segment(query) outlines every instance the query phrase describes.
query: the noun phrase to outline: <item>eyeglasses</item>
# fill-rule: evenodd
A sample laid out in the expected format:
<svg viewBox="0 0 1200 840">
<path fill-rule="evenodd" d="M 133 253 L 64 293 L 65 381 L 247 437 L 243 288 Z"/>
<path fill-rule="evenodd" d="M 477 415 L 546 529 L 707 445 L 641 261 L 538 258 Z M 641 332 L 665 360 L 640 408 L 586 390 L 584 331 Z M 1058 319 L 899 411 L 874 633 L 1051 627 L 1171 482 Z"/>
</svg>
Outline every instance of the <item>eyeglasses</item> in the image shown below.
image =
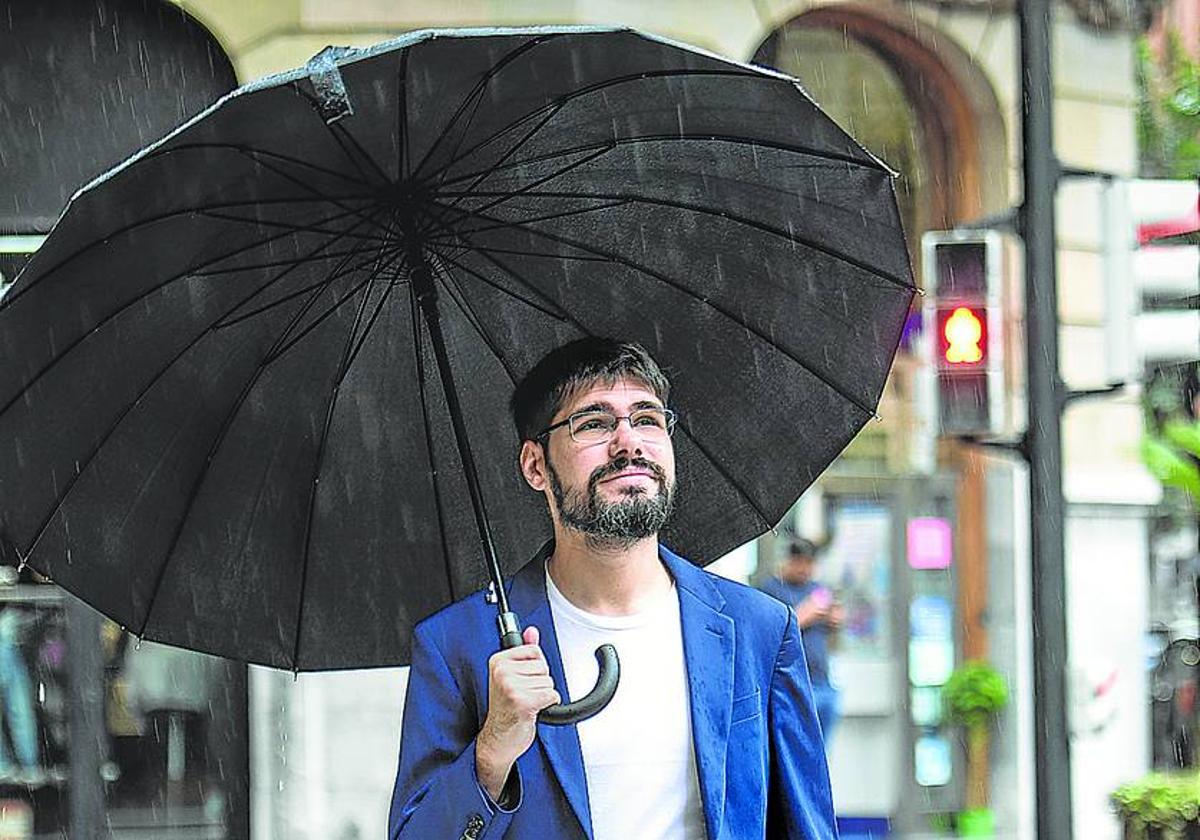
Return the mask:
<svg viewBox="0 0 1200 840">
<path fill-rule="evenodd" d="M 605 443 L 613 437 L 621 420 L 628 420 L 631 429 L 644 440 L 651 442 L 663 442 L 672 435 L 676 420 L 676 413 L 670 409 L 655 407 L 649 407 L 636 410 L 625 416 L 618 416 L 606 411 L 590 410 L 578 412 L 557 423 L 551 425 L 536 435 L 536 439 L 547 437 L 553 430 L 566 426 L 574 442 L 587 445 Z"/>
</svg>

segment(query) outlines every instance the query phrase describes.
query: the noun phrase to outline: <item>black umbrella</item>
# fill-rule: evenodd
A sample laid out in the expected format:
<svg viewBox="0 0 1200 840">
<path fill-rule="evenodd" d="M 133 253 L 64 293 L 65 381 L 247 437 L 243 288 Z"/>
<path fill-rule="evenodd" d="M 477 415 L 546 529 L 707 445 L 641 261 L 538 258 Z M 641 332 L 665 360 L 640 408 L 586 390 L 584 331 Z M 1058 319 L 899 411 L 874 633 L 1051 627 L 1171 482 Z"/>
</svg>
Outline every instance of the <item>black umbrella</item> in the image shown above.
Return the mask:
<svg viewBox="0 0 1200 840">
<path fill-rule="evenodd" d="M 413 622 L 520 565 L 550 533 L 540 501 L 519 479 L 506 402 L 515 382 L 548 350 L 580 335 L 614 335 L 638 341 L 673 374 L 681 506 L 664 541 L 696 562 L 707 562 L 772 526 L 874 413 L 914 290 L 889 170 L 825 117 L 792 79 L 631 31 L 535 29 L 415 34 L 370 50 L 327 49 L 304 69 L 246 86 L 79 192 L 0 308 L 0 527 L 31 565 L 140 636 L 271 666 L 307 670 L 404 664 Z"/>
</svg>

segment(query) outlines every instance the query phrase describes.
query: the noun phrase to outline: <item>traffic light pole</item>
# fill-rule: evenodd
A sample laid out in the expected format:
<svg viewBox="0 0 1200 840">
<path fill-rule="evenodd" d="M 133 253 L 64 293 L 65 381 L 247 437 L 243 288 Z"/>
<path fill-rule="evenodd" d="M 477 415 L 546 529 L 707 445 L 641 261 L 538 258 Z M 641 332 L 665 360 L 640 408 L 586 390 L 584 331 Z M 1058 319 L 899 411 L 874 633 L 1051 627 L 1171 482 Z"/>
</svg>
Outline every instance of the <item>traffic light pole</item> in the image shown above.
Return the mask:
<svg viewBox="0 0 1200 840">
<path fill-rule="evenodd" d="M 1071 782 L 1066 682 L 1067 665 L 1066 588 L 1064 554 L 1061 423 L 1065 392 L 1059 377 L 1056 272 L 1055 195 L 1060 172 L 1053 147 L 1051 48 L 1052 0 L 1018 0 L 1022 85 L 1022 125 L 1024 196 L 1020 212 L 1020 231 L 1025 246 L 1025 273 L 1028 403 L 1029 420 L 1026 441 L 1030 472 L 1034 678 L 1036 824 L 1038 840 L 1072 840 Z"/>
</svg>

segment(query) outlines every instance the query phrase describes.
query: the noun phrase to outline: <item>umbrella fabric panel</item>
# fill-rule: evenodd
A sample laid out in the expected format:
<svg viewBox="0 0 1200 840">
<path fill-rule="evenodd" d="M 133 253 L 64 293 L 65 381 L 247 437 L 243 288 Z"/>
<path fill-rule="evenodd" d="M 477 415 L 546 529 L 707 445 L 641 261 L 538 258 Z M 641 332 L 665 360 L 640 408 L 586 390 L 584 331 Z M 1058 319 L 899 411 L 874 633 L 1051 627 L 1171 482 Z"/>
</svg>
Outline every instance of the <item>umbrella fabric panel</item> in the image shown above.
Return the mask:
<svg viewBox="0 0 1200 840">
<path fill-rule="evenodd" d="M 308 576 L 323 564 L 333 563 L 346 578 L 338 592 L 361 595 L 360 605 L 385 603 L 392 614 L 407 612 L 404 595 L 393 590 L 348 592 L 364 581 L 354 570 L 358 563 L 375 563 L 381 578 L 402 563 L 412 563 L 413 535 L 395 531 L 404 522 L 396 513 L 412 506 L 404 494 L 415 488 L 421 499 L 420 482 L 381 488 L 369 487 L 370 464 L 356 478 L 355 507 L 336 507 L 320 496 L 321 485 L 337 490 L 338 476 L 324 474 L 339 463 L 340 416 L 337 410 L 343 395 L 353 407 L 355 382 L 346 380 L 352 369 L 366 375 L 403 377 L 404 370 L 372 370 L 359 342 L 379 333 L 377 313 L 406 302 L 383 277 L 356 295 L 348 306 L 334 307 L 342 286 L 355 287 L 357 276 L 333 284 L 292 330 L 300 339 L 258 371 L 192 503 L 192 512 L 160 589 L 154 615 L 164 620 L 160 628 L 152 617 L 148 631 L 173 642 L 166 624 L 178 603 L 202 617 L 233 613 L 244 618 L 246 642 L 238 645 L 271 664 L 294 668 L 299 654 L 297 636 L 304 614 L 300 598 L 313 590 Z M 249 609 L 244 602 L 272 580 L 285 580 L 288 586 L 270 596 L 280 600 L 269 609 Z M 203 580 L 210 557 L 223 557 L 234 568 L 218 582 L 196 593 L 194 581 Z M 397 434 L 416 440 L 419 430 L 401 404 L 391 411 Z M 403 461 L 374 466 L 399 479 L 409 470 L 421 477 L 420 462 Z M 391 622 L 376 630 L 364 643 L 385 632 L 395 657 L 398 638 Z M 425 612 L 421 598 L 445 597 L 444 582 L 435 582 L 436 588 L 415 599 L 417 611 Z M 391 563 L 377 553 L 379 545 L 396 537 Z M 357 454 L 378 459 L 395 453 L 377 450 Z M 387 653 L 376 644 L 371 653 L 378 658 Z M 425 505 L 426 523 L 435 521 Z M 369 493 L 385 493 L 368 501 Z"/>
<path fill-rule="evenodd" d="M 199 276 L 229 276 L 229 287 L 239 283 L 228 267 L 239 258 L 256 271 L 269 272 L 271 266 L 312 257 L 312 249 L 297 248 L 291 231 L 309 229 L 324 237 L 358 234 L 347 241 L 359 245 L 364 223 L 359 205 L 313 198 L 315 174 L 294 164 L 288 171 L 274 160 L 270 169 L 243 153 L 227 149 L 189 149 L 176 155 L 161 155 L 110 176 L 103 189 L 82 192 L 57 227 L 64 235 L 51 237 L 37 253 L 3 301 L 0 311 L 8 312 L 2 339 L 6 359 L 12 359 L 0 374 L 0 397 L 5 403 L 71 345 L 131 305 L 153 306 L 153 296 L 169 284 Z M 202 191 L 183 175 L 189 165 L 210 166 L 223 176 L 206 180 Z M 35 312 L 56 313 L 49 330 Z M 162 187 L 176 182 L 191 186 L 177 190 Z M 341 178 L 336 196 L 346 194 L 346 182 Z M 285 222 L 275 222 L 274 215 L 294 214 Z M 255 292 L 256 286 L 241 286 L 245 295 Z M 296 185 L 301 176 L 311 183 Z"/>
<path fill-rule="evenodd" d="M 187 507 L 190 475 L 204 462 L 205 450 L 194 446 L 195 438 L 214 438 L 242 379 L 255 369 L 266 349 L 264 337 L 246 330 L 240 335 L 204 336 L 197 342 L 170 319 L 130 318 L 128 323 L 94 333 L 87 343 L 108 345 L 100 352 L 70 354 L 32 386 L 27 396 L 1 415 L 4 476 L 23 475 L 21 493 L 5 494 L 4 527 L 24 552 L 34 549 L 29 562 L 54 579 L 91 586 L 98 606 L 130 628 L 140 628 L 164 551 Z M 174 341 L 181 350 L 180 361 L 163 374 L 159 360 L 143 352 L 152 340 L 165 347 Z M 160 313 L 167 315 L 173 302 L 190 313 L 195 303 L 186 284 L 179 284 L 161 299 Z M 73 407 L 49 417 L 28 414 L 23 407 L 49 402 Z M 24 450 L 24 457 L 38 457 L 39 471 L 24 471 L 7 459 L 14 450 Z M 45 511 L 54 511 L 42 530 Z M 53 498 L 62 499 L 56 511 Z"/>
<path fill-rule="evenodd" d="M 600 115 L 611 111 L 637 115 L 641 109 L 637 96 L 640 77 L 653 74 L 693 75 L 698 81 L 723 74 L 750 77 L 770 85 L 780 78 L 691 50 L 679 48 L 634 32 L 486 36 L 463 39 L 428 39 L 408 48 L 405 106 L 408 112 L 408 173 L 425 179 L 520 122 L 532 128 L 548 109 L 578 99 L 584 110 Z M 792 127 L 786 134 L 794 143 L 797 132 L 825 147 L 867 162 L 875 160 L 825 117 Z M 762 115 L 771 107 L 741 107 L 740 116 Z M 667 108 L 677 114 L 666 129 L 675 134 L 681 130 L 677 108 Z M 664 100 L 645 99 L 651 110 L 663 112 Z M 702 102 L 705 88 L 697 81 L 694 102 Z M 738 125 L 737 120 L 728 120 L 726 126 Z M 697 121 L 697 129 L 711 128 Z M 809 114 L 817 113 L 808 102 Z M 749 129 L 744 123 L 738 135 Z"/>
<path fill-rule="evenodd" d="M 444 557 L 441 513 L 418 395 L 426 385 L 414 352 L 415 335 L 406 287 L 392 284 L 368 301 L 366 317 L 375 319 L 375 326 L 364 333 L 356 361 L 347 371 L 334 402 L 323 450 L 309 542 L 304 557 L 302 615 L 298 616 L 295 667 L 303 670 L 407 662 L 409 640 L 406 628 L 454 598 L 456 582 L 440 560 Z"/>
<path fill-rule="evenodd" d="M 303 670 L 408 661 L 408 627 L 452 600 L 479 589 L 486 581 L 479 536 L 473 521 L 459 456 L 450 432 L 449 416 L 426 333 L 403 288 L 389 299 L 342 389 L 328 439 L 310 554 L 298 665 Z M 462 328 L 445 305 L 442 318 L 456 377 L 473 385 L 463 396 L 478 394 L 481 405 L 468 401 L 481 478 L 503 567 L 512 572 L 530 556 L 544 536 L 545 507 L 519 477 L 516 461 L 517 443 L 503 396 L 512 384 L 477 341 L 464 347 Z M 419 355 L 413 349 L 414 333 L 421 338 Z"/>
</svg>

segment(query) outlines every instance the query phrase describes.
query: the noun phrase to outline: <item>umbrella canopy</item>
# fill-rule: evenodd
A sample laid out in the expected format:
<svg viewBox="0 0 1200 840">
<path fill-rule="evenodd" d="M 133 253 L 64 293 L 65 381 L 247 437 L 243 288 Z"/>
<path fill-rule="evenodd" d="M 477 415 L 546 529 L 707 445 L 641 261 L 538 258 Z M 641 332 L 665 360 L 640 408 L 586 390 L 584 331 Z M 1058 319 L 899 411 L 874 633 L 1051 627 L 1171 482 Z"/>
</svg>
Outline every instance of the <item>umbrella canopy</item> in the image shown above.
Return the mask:
<svg viewBox="0 0 1200 840">
<path fill-rule="evenodd" d="M 0 529 L 34 567 L 139 635 L 224 656 L 300 671 L 404 664 L 413 623 L 487 581 L 462 466 L 413 277 L 418 263 L 431 269 L 446 346 L 502 568 L 515 571 L 551 532 L 542 499 L 522 484 L 507 402 L 515 383 L 548 350 L 583 335 L 612 335 L 642 343 L 673 377 L 680 506 L 663 540 L 696 563 L 708 562 L 771 527 L 874 414 L 914 291 L 890 171 L 827 118 L 792 79 L 628 30 L 576 29 L 416 33 L 369 50 L 326 50 L 304 69 L 246 86 L 79 192 L 0 306 Z"/>
</svg>

